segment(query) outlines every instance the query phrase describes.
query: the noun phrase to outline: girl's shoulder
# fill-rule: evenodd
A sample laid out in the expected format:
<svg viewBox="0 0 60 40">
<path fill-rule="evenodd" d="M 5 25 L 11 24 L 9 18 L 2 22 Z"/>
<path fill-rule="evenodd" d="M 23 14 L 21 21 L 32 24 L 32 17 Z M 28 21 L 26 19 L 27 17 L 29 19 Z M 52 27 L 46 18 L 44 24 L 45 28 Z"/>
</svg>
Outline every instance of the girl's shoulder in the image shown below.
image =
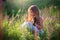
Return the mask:
<svg viewBox="0 0 60 40">
<path fill-rule="evenodd" d="M 24 22 L 21 26 L 23 27 L 27 25 L 28 26 L 32 27 L 34 25 L 30 22 Z"/>
<path fill-rule="evenodd" d="M 28 22 L 24 22 L 21 26 L 23 27 L 24 26 L 28 24 Z"/>
</svg>

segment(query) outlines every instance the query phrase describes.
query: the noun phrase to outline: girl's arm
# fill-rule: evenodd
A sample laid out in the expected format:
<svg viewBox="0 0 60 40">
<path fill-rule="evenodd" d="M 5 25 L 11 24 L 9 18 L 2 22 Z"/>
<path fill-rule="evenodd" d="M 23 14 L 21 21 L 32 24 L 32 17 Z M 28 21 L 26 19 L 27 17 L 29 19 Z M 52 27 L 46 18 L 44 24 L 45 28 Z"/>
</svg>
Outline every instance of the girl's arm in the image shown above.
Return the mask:
<svg viewBox="0 0 60 40">
<path fill-rule="evenodd" d="M 43 23 L 44 19 L 42 18 L 40 18 L 40 26 L 42 30 L 43 28 Z"/>
<path fill-rule="evenodd" d="M 43 23 L 44 19 L 42 18 L 40 18 L 40 23 L 38 24 L 34 24 L 36 25 L 38 29 L 43 29 Z"/>
</svg>

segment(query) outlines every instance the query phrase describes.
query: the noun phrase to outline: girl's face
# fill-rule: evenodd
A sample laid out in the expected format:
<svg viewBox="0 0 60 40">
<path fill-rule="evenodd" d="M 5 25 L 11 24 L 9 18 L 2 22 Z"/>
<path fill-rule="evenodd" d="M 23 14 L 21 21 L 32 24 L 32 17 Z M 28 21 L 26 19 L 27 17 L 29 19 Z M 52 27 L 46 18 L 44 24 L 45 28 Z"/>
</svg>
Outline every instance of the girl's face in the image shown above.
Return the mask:
<svg viewBox="0 0 60 40">
<path fill-rule="evenodd" d="M 28 9 L 28 20 L 34 22 L 34 18 L 39 19 L 39 12 L 37 7 L 35 6 L 31 7 Z"/>
<path fill-rule="evenodd" d="M 35 12 L 31 11 L 31 15 L 33 18 L 37 17 L 35 18 L 39 18 L 39 15 L 37 11 Z"/>
<path fill-rule="evenodd" d="M 35 12 L 34 14 L 32 10 L 31 10 L 27 13 L 29 13 L 29 16 L 34 17 L 35 17 Z"/>
<path fill-rule="evenodd" d="M 37 12 L 33 12 L 31 9 L 28 13 L 28 19 L 31 20 L 32 23 L 34 23 L 34 18 L 38 19 L 38 17 Z"/>
<path fill-rule="evenodd" d="M 32 11 L 31 9 L 29 12 L 28 10 L 28 20 L 33 23 L 34 23 L 33 17 L 34 19 L 35 15 Z"/>
</svg>

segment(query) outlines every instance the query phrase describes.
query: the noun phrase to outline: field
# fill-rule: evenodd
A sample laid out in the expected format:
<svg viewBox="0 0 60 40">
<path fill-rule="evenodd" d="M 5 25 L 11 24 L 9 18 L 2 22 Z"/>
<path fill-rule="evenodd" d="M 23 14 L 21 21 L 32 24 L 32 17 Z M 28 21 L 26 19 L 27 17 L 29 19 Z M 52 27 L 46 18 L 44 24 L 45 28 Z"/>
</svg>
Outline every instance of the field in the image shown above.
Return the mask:
<svg viewBox="0 0 60 40">
<path fill-rule="evenodd" d="M 4 5 L 4 11 L 3 11 L 3 14 L 4 16 L 3 17 L 5 18 L 3 19 L 4 40 L 34 40 L 34 35 L 30 32 L 27 31 L 27 29 L 25 29 L 25 32 L 22 32 L 21 25 L 22 25 L 22 23 L 24 22 L 24 17 L 27 14 L 27 10 L 29 6 L 33 5 L 34 4 L 34 5 L 37 5 L 40 11 L 41 11 L 41 13 L 40 16 L 42 16 L 44 18 L 44 23 L 43 26 L 44 26 L 44 33 L 42 37 L 41 35 L 38 35 L 38 40 L 59 40 L 60 39 L 60 4 L 59 4 L 60 1 L 58 0 L 58 1 L 56 0 L 56 1 L 54 1 L 55 4 L 54 5 L 51 2 L 54 2 L 51 0 L 48 1 L 48 0 L 45 0 L 45 1 L 44 0 L 42 1 L 42 0 L 38 0 L 36 1 L 36 0 L 31 0 L 30 2 L 29 0 L 24 1 L 24 0 L 23 1 L 21 0 L 21 2 L 18 1 L 16 2 L 16 1 L 13 1 L 13 0 L 9 1 L 7 0 Z M 39 1 L 41 1 L 39 2 Z M 37 3 L 38 2 L 38 3 Z M 41 3 L 40 3 L 41 2 Z"/>
</svg>

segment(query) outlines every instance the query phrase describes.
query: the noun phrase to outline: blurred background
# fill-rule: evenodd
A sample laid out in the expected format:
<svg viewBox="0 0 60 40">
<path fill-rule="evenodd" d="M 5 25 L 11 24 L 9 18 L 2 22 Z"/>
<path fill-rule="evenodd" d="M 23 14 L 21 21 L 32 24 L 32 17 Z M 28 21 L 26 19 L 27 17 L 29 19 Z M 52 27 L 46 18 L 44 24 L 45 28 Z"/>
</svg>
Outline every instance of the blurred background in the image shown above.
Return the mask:
<svg viewBox="0 0 60 40">
<path fill-rule="evenodd" d="M 33 35 L 28 33 L 30 32 L 27 32 L 27 36 L 25 37 L 26 36 L 22 35 L 22 31 L 20 27 L 20 26 L 24 21 L 24 14 L 25 16 L 27 14 L 27 10 L 29 6 L 33 5 L 37 5 L 39 9 L 41 12 L 40 17 L 41 15 L 44 19 L 44 27 L 45 33 L 43 39 L 44 40 L 59 40 L 60 38 L 60 0 L 0 0 L 0 40 L 29 40 L 33 40 L 33 36 L 30 35 Z M 39 37 L 39 40 L 42 38 L 40 37 Z M 26 39 L 26 38 L 27 38 L 28 39 Z"/>
</svg>

